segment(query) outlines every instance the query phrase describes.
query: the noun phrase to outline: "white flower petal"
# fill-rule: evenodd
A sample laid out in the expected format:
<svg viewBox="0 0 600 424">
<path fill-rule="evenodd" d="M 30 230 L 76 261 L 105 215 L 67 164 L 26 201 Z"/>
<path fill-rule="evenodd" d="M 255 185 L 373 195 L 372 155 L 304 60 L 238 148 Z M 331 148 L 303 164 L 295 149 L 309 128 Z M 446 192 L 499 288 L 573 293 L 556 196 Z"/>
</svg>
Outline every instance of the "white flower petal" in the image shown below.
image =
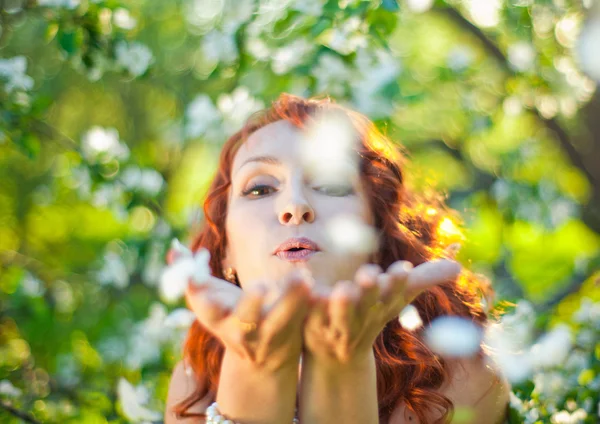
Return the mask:
<svg viewBox="0 0 600 424">
<path fill-rule="evenodd" d="M 429 347 L 435 352 L 443 356 L 456 357 L 464 357 L 471 356 L 478 351 L 482 340 L 482 332 L 480 328 L 470 320 L 465 318 L 454 316 L 443 316 L 435 319 L 426 330 L 425 335 L 425 340 Z"/>
<path fill-rule="evenodd" d="M 194 271 L 196 265 L 193 258 L 179 258 L 172 264 L 164 268 L 160 278 L 159 289 L 160 295 L 163 300 L 168 303 L 173 303 L 179 300 L 184 294 L 188 283 Z"/>
<path fill-rule="evenodd" d="M 399 321 L 402 327 L 410 331 L 413 331 L 419 328 L 424 324 L 417 309 L 413 304 L 409 304 L 402 310 L 399 316 Z"/>
<path fill-rule="evenodd" d="M 0 394 L 2 394 L 11 397 L 17 397 L 21 396 L 22 392 L 21 389 L 14 387 L 10 381 L 5 379 L 5 380 L 0 381 Z"/>
<path fill-rule="evenodd" d="M 570 329 L 565 325 L 560 325 L 555 328 L 541 337 L 532 347 L 530 352 L 534 366 L 542 368 L 547 368 L 562 365 L 569 355 L 573 342 L 573 336 Z"/>
<path fill-rule="evenodd" d="M 143 405 L 147 400 L 147 396 L 140 396 L 144 394 L 134 387 L 125 379 L 121 377 L 118 383 L 117 392 L 123 413 L 128 419 L 134 422 L 159 420 L 162 415 L 158 412 L 152 411 L 144 407 Z"/>
<path fill-rule="evenodd" d="M 327 225 L 326 230 L 326 235 L 328 238 L 329 246 L 331 250 L 341 254 L 366 254 L 371 253 L 377 248 L 377 237 L 373 228 L 367 225 L 356 216 L 341 215 L 330 220 Z"/>
</svg>

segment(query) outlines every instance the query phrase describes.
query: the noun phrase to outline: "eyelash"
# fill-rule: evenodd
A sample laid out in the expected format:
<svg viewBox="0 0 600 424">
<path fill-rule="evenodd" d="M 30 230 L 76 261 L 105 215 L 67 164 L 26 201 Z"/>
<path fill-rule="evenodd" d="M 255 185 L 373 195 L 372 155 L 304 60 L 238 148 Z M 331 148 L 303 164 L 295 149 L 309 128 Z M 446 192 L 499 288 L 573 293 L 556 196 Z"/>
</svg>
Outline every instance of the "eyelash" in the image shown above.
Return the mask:
<svg viewBox="0 0 600 424">
<path fill-rule="evenodd" d="M 246 196 L 250 195 L 253 191 L 266 188 L 274 188 L 270 186 L 262 184 L 258 184 L 258 185 L 253 186 L 246 190 L 242 192 L 242 196 L 246 197 Z M 337 196 L 334 195 L 334 197 L 342 197 L 347 196 L 354 193 L 353 187 L 349 187 L 344 193 L 344 194 Z M 345 188 L 344 186 L 340 185 L 334 185 L 329 187 L 341 188 Z M 317 188 L 328 187 L 326 186 L 318 186 Z M 261 197 L 261 195 L 257 195 L 257 196 Z"/>
</svg>

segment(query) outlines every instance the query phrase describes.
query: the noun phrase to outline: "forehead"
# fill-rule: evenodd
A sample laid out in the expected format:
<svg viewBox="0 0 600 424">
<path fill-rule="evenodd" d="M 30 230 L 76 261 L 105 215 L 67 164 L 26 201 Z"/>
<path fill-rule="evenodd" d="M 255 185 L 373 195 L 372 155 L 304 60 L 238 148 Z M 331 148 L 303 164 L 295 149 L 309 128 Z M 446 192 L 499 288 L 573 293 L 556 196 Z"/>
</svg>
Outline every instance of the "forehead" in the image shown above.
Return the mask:
<svg viewBox="0 0 600 424">
<path fill-rule="evenodd" d="M 289 122 L 284 120 L 279 120 L 263 127 L 252 133 L 236 152 L 232 168 L 235 172 L 245 160 L 251 157 L 261 155 L 267 155 L 277 157 L 284 161 L 288 158 L 298 157 L 299 149 L 302 136 L 301 130 Z"/>
</svg>

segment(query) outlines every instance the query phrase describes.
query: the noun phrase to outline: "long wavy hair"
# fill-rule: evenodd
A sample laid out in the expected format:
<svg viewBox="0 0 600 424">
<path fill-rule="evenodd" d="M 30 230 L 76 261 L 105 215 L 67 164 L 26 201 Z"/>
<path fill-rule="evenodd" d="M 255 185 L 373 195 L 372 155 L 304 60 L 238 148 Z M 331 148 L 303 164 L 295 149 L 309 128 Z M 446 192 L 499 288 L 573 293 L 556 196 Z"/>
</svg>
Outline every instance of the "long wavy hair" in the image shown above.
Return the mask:
<svg viewBox="0 0 600 424">
<path fill-rule="evenodd" d="M 211 253 L 210 266 L 215 276 L 223 278 L 222 263 L 226 249 L 225 223 L 233 159 L 241 144 L 255 131 L 278 120 L 286 120 L 301 130 L 321 112 L 343 112 L 349 119 L 360 139 L 357 148 L 361 176 L 380 237 L 378 249 L 373 260 L 384 269 L 397 260 L 407 260 L 416 265 L 438 258 L 448 257 L 449 244 L 463 241 L 457 214 L 446 206 L 441 195 L 431 190 L 415 190 L 407 179 L 404 170 L 407 159 L 401 148 L 392 142 L 365 116 L 336 103 L 327 96 L 307 99 L 284 93 L 269 107 L 251 116 L 243 127 L 226 141 L 221 152 L 219 166 L 204 203 L 204 221 L 198 230 L 194 230 L 191 245 L 192 252 L 204 247 Z M 394 410 L 402 401 L 421 421 L 426 422 L 426 411 L 437 410 L 443 415 L 437 422 L 447 422 L 452 416 L 454 409 L 451 400 L 437 391 L 450 375 L 449 363 L 435 353 L 423 342 L 423 331 L 434 318 L 443 315 L 463 316 L 484 327 L 487 319 L 485 303 L 491 301 L 493 292 L 487 279 L 463 270 L 456 280 L 435 287 L 421 293 L 412 303 L 417 309 L 423 321 L 423 326 L 414 332 L 404 329 L 396 318 L 388 323 L 377 337 L 374 347 L 376 362 L 379 419 L 386 424 Z M 190 365 L 199 383 L 196 390 L 172 409 L 178 417 L 204 417 L 204 414 L 191 413 L 187 410 L 197 402 L 203 400 L 212 401 L 216 396 L 224 346 L 196 320 L 190 328 L 184 346 L 184 360 Z"/>
</svg>

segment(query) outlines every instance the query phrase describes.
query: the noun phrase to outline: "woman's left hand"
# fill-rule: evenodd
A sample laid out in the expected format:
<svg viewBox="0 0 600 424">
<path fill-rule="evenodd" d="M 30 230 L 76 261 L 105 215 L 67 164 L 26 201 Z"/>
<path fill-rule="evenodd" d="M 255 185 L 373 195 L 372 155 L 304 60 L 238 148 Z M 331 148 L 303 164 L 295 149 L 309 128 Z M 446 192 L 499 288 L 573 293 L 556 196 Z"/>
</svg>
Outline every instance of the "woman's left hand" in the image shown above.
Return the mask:
<svg viewBox="0 0 600 424">
<path fill-rule="evenodd" d="M 371 354 L 374 341 L 387 322 L 398 317 L 403 308 L 407 305 L 421 292 L 436 285 L 453 280 L 460 274 L 461 267 L 457 262 L 442 259 L 427 262 L 413 268 L 409 262 L 399 261 L 393 263 L 384 273 L 378 265 L 367 264 L 360 267 L 354 277 L 354 281 L 341 281 L 335 284 L 333 288 L 328 290 L 321 287 L 322 293 L 315 297 L 313 306 L 307 318 L 304 329 L 304 340 L 305 350 L 314 357 L 315 361 L 334 366 L 352 363 L 355 359 L 359 361 Z"/>
</svg>

